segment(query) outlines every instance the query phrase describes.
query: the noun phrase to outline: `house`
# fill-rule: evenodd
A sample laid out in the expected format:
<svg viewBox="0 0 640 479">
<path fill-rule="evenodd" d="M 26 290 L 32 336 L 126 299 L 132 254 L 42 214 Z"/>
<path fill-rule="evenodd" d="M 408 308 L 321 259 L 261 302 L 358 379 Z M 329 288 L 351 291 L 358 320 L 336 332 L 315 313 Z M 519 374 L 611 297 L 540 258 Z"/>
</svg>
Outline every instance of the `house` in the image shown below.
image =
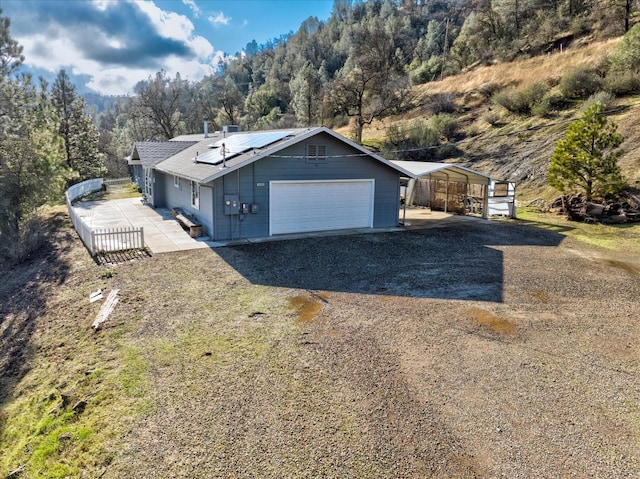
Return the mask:
<svg viewBox="0 0 640 479">
<path fill-rule="evenodd" d="M 134 143 L 132 154 L 127 159 L 133 181 L 138 185 L 139 189 L 148 195 L 145 185 L 152 186 L 152 175 L 153 167 L 160 162 L 197 143 L 197 141 L 143 141 Z"/>
<path fill-rule="evenodd" d="M 380 156 L 324 127 L 252 132 L 217 132 L 210 135 L 186 135 L 167 142 L 136 142 L 130 161 L 131 166 L 140 166 L 139 177 L 150 206 L 178 209 L 202 225 L 203 234 L 214 240 L 229 240 L 316 231 L 397 226 L 399 221 L 400 193 L 400 177 L 408 175 L 406 171 Z"/>
<path fill-rule="evenodd" d="M 450 182 L 480 185 L 484 192 L 483 214 L 486 218 L 489 176 L 454 164 L 390 161 L 325 127 L 249 132 L 243 132 L 231 128 L 208 135 L 185 135 L 166 142 L 136 142 L 129 163 L 137 174 L 136 181 L 145 192 L 150 206 L 179 210 L 198 227 L 197 231 L 215 241 L 226 241 L 286 234 L 347 229 L 395 227 L 400 223 L 401 184 L 409 185 L 409 194 L 417 181 L 442 181 L 447 191 Z M 451 191 L 444 196 L 445 212 Z"/>
</svg>

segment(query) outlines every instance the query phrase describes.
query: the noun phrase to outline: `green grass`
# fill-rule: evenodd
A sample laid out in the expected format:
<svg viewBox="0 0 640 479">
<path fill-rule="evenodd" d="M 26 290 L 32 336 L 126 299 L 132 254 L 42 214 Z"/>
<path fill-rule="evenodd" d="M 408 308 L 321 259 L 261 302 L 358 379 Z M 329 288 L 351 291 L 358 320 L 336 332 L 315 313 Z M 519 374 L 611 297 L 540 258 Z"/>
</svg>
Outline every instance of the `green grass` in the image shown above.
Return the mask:
<svg viewBox="0 0 640 479">
<path fill-rule="evenodd" d="M 121 433 L 112 425 L 124 418 L 148 413 L 150 404 L 146 399 L 148 363 L 136 348 L 125 344 L 120 347 L 114 343 L 109 346 L 115 348 L 116 360 L 108 368 L 90 372 L 82 371 L 84 363 L 99 362 L 101 357 L 109 364 L 109 358 L 98 348 L 88 347 L 67 364 L 45 371 L 36 367 L 21 382 L 21 393 L 4 405 L 2 413 L 4 418 L 0 441 L 0 478 L 21 467 L 24 467 L 20 477 L 39 478 L 54 478 L 83 477 L 83 470 L 96 471 L 107 466 L 114 454 L 109 446 Z M 63 381 L 53 389 L 47 390 L 54 378 Z M 81 401 L 85 401 L 87 406 L 73 408 Z"/>
<path fill-rule="evenodd" d="M 615 225 L 596 224 L 568 221 L 565 217 L 548 213 L 542 213 L 524 208 L 518 208 L 517 215 L 519 220 L 526 221 L 538 227 L 555 231 L 589 245 L 599 247 L 613 252 L 624 253 L 631 255 L 640 254 L 640 223 L 630 223 Z"/>
</svg>

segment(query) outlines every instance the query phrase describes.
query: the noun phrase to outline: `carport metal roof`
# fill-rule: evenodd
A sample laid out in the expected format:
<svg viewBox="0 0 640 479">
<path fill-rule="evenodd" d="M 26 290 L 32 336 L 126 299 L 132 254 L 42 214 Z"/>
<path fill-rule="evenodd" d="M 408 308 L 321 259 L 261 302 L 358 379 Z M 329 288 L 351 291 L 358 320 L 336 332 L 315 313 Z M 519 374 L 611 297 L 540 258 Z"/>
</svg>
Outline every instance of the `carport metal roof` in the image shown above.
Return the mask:
<svg viewBox="0 0 640 479">
<path fill-rule="evenodd" d="M 411 174 L 412 178 L 417 179 L 427 177 L 431 179 L 462 183 L 486 185 L 490 184 L 490 176 L 459 165 L 443 163 L 410 161 L 392 160 L 391 162 Z"/>
</svg>

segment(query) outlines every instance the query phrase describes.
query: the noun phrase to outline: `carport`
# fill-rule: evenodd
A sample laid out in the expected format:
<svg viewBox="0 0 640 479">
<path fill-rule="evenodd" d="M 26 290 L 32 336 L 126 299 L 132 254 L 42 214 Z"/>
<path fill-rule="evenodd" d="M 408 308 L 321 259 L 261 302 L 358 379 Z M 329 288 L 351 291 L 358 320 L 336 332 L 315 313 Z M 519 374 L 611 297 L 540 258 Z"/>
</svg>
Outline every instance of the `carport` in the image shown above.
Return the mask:
<svg viewBox="0 0 640 479">
<path fill-rule="evenodd" d="M 411 174 L 411 177 L 401 179 L 406 182 L 405 199 L 404 206 L 406 215 L 406 204 L 413 204 L 416 182 L 421 179 L 432 180 L 439 180 L 445 182 L 445 189 L 444 212 L 448 212 L 449 206 L 448 202 L 449 192 L 448 193 L 450 183 L 459 183 L 467 185 L 480 185 L 482 188 L 482 218 L 488 218 L 489 186 L 491 182 L 490 176 L 459 165 L 443 163 L 393 160 L 393 163 Z"/>
</svg>

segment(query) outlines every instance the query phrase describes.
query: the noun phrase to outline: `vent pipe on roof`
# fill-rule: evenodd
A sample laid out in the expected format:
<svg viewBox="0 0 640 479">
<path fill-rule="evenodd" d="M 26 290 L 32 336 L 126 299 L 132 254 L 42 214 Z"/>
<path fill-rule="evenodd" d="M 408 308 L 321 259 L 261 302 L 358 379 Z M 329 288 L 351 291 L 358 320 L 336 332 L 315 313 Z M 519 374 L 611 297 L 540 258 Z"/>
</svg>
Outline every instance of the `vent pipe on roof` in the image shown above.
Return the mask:
<svg viewBox="0 0 640 479">
<path fill-rule="evenodd" d="M 204 133 L 204 138 L 208 138 L 209 137 L 208 130 L 208 121 L 206 120 L 204 120 L 204 127 L 203 125 Z"/>
<path fill-rule="evenodd" d="M 223 164 L 222 168 L 226 168 L 226 150 L 225 143 L 222 143 L 222 154 Z"/>
</svg>

